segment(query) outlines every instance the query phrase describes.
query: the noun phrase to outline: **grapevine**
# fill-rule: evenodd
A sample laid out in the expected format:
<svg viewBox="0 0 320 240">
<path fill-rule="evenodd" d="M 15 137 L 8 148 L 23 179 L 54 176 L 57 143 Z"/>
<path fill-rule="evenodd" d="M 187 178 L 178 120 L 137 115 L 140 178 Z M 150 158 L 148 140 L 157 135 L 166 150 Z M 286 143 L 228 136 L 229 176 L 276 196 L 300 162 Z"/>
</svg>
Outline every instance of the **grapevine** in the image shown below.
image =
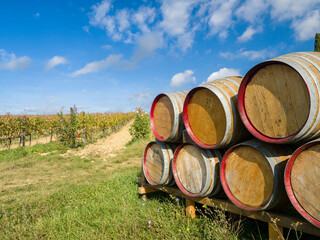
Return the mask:
<svg viewBox="0 0 320 240">
<path fill-rule="evenodd" d="M 0 142 L 4 141 L 8 142 L 9 149 L 10 147 L 12 139 L 20 138 L 20 144 L 23 136 L 30 136 L 30 142 L 31 140 L 31 136 L 35 136 L 37 138 L 41 136 L 50 136 L 50 140 L 52 140 L 54 135 L 57 134 L 58 127 L 60 126 L 59 118 L 58 114 L 46 115 L 13 115 L 8 113 L 4 115 L 0 115 Z M 93 141 L 92 136 L 100 133 L 101 136 L 105 136 L 115 131 L 132 119 L 133 119 L 135 113 L 89 113 L 81 112 L 77 114 L 76 128 L 78 136 L 85 144 L 89 141 Z M 65 121 L 70 121 L 70 114 L 64 114 Z"/>
</svg>

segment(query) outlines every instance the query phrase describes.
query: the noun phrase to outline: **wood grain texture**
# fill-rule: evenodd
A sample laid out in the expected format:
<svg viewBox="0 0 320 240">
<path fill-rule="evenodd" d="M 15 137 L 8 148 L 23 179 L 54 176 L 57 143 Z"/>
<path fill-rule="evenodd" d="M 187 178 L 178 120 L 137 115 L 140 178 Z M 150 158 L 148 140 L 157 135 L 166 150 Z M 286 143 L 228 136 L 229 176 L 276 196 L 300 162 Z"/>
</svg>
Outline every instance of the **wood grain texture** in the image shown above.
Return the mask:
<svg viewBox="0 0 320 240">
<path fill-rule="evenodd" d="M 291 183 L 294 194 L 299 203 L 304 209 L 308 213 L 313 217 L 319 221 L 320 221 L 320 172 L 320 144 L 317 144 L 301 152 L 294 161 L 291 171 Z"/>
<path fill-rule="evenodd" d="M 146 167 L 148 170 L 149 175 L 152 180 L 153 181 L 158 184 L 162 177 L 164 169 L 164 159 L 161 147 L 157 144 L 155 143 L 147 150 L 146 161 Z"/>
<path fill-rule="evenodd" d="M 257 207 L 265 205 L 270 199 L 272 195 L 273 189 L 273 175 L 272 170 L 266 158 L 257 150 L 251 147 L 242 146 L 235 149 L 229 156 L 227 160 L 225 175 L 228 186 L 235 198 L 243 204 L 250 207 Z"/>
<path fill-rule="evenodd" d="M 200 152 L 195 146 L 191 145 L 186 145 L 181 149 L 177 158 L 177 162 L 176 163 L 178 176 L 182 184 L 188 192 L 193 193 L 200 193 L 203 188 L 205 184 L 207 179 L 206 168 L 204 161 L 205 161 L 202 156 Z"/>
<path fill-rule="evenodd" d="M 196 137 L 202 142 L 208 145 L 213 145 L 219 143 L 222 139 L 224 135 L 226 128 L 226 122 L 225 113 L 222 105 L 218 97 L 208 89 L 201 89 L 196 92 L 192 97 L 189 103 L 188 108 L 188 115 L 191 128 Z"/>
<path fill-rule="evenodd" d="M 174 92 L 170 93 L 160 94 L 155 98 L 152 104 L 150 114 L 151 128 L 155 136 L 159 141 L 174 142 L 178 142 L 178 143 L 182 141 L 182 132 L 184 128 L 182 114 L 184 101 L 188 92 L 186 91 L 179 92 Z"/>
<path fill-rule="evenodd" d="M 226 147 L 246 138 L 246 130 L 241 122 L 237 108 L 237 93 L 242 77 L 236 77 L 232 76 L 226 78 L 214 80 L 191 90 L 188 95 L 186 100 L 184 114 L 185 114 L 184 119 L 187 131 L 194 142 L 203 148 L 210 149 Z"/>
<path fill-rule="evenodd" d="M 241 118 L 249 131 L 257 138 L 263 141 L 271 143 L 297 143 L 314 139 L 320 136 L 320 52 L 299 52 L 284 55 L 258 64 L 248 71 L 244 78 L 239 90 L 239 109 Z"/>
<path fill-rule="evenodd" d="M 186 216 L 188 216 L 192 219 L 194 219 L 196 216 L 195 206 L 195 202 L 189 199 L 186 199 Z"/>
<path fill-rule="evenodd" d="M 155 106 L 154 111 L 154 124 L 156 131 L 162 138 L 167 139 L 171 134 L 173 128 L 174 122 L 174 111 L 172 103 L 169 97 L 167 96 L 162 96 L 158 101 Z"/>
<path fill-rule="evenodd" d="M 290 67 L 280 63 L 278 64 L 271 64 L 261 69 L 253 76 L 246 89 L 245 94 L 245 104 L 246 112 L 253 126 L 264 135 L 274 138 L 281 138 L 289 136 L 297 132 L 303 126 L 307 119 L 310 107 L 308 90 L 304 81 L 297 71 Z"/>
</svg>

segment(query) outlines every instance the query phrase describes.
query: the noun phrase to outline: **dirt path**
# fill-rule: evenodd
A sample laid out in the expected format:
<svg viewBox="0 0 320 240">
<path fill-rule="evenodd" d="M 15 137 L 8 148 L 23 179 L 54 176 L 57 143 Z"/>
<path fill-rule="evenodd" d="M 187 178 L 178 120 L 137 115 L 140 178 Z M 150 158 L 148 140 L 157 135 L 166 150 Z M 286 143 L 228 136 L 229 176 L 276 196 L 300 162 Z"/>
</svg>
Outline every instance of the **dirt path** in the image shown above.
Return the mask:
<svg viewBox="0 0 320 240">
<path fill-rule="evenodd" d="M 87 145 L 87 146 L 82 149 L 81 148 L 68 150 L 66 154 L 71 154 L 83 157 L 84 158 L 89 155 L 97 155 L 104 160 L 108 157 L 112 157 L 116 156 L 115 152 L 125 147 L 125 144 L 129 142 L 131 140 L 131 136 L 129 133 L 129 129 L 133 121 L 131 121 L 125 126 L 117 132 L 113 133 L 109 136 L 107 138 L 99 139 L 96 143 Z"/>
</svg>

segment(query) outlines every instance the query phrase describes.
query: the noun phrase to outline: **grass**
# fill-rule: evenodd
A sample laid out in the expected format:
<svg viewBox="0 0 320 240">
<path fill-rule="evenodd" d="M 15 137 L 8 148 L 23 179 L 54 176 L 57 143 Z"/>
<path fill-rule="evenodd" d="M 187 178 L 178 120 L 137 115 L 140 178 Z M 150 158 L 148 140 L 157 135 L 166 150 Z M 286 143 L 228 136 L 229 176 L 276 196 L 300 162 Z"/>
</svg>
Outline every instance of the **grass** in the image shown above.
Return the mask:
<svg viewBox="0 0 320 240">
<path fill-rule="evenodd" d="M 173 196 L 163 193 L 151 193 L 146 203 L 140 199 L 138 193 L 138 186 L 134 180 L 141 174 L 140 163 L 143 150 L 149 140 L 130 143 L 116 155 L 104 161 L 95 155 L 88 156 L 84 158 L 72 155 L 66 154 L 67 149 L 57 143 L 38 145 L 28 148 L 0 152 L 0 217 L 0 239 L 268 239 L 263 234 L 259 234 L 254 221 L 246 221 L 241 224 L 228 218 L 226 213 L 198 205 L 200 217 L 192 221 L 185 215 L 184 202 Z"/>
</svg>

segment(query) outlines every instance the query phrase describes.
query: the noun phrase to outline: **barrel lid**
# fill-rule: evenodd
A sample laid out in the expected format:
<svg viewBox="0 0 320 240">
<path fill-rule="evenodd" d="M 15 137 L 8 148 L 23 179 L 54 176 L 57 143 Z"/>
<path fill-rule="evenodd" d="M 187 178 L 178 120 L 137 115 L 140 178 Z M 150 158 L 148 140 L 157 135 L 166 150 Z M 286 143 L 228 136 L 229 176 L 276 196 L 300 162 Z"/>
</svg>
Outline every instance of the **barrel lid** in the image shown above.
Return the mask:
<svg viewBox="0 0 320 240">
<path fill-rule="evenodd" d="M 312 142 L 307 143 L 296 150 L 288 162 L 286 167 L 285 176 L 285 186 L 290 200 L 295 208 L 309 221 L 316 226 L 320 227 L 320 186 L 318 183 L 320 176 L 320 143 L 319 139 Z"/>
<path fill-rule="evenodd" d="M 198 87 L 190 91 L 186 99 L 184 107 L 184 121 L 189 134 L 192 139 L 200 146 L 206 148 L 212 148 L 220 143 L 223 139 L 225 134 L 226 128 L 226 117 L 225 113 L 224 108 L 221 102 L 222 96 L 218 96 L 212 91 L 205 87 Z"/>
<path fill-rule="evenodd" d="M 153 184 L 154 185 L 159 184 L 160 181 L 163 175 L 164 169 L 164 158 L 162 150 L 160 146 L 160 145 L 155 142 L 153 142 L 147 145 L 144 156 L 144 166 L 147 180 Z"/>
<path fill-rule="evenodd" d="M 165 94 L 159 94 L 155 99 L 152 105 L 151 112 L 151 121 L 152 129 L 157 139 L 163 141 L 169 138 L 172 133 L 172 131 L 174 127 L 174 122 L 175 118 L 174 113 L 174 108 L 172 103 L 169 97 Z"/>
<path fill-rule="evenodd" d="M 290 61 L 290 57 L 277 58 L 258 64 L 249 71 L 245 76 L 239 88 L 238 101 L 238 107 L 241 118 L 244 124 L 251 133 L 257 138 L 266 142 L 275 143 L 284 143 L 295 137 L 306 124 L 309 118 L 311 102 L 310 95 L 306 80 L 311 78 L 307 71 L 294 61 Z"/>
<path fill-rule="evenodd" d="M 273 171 L 266 158 L 260 151 L 250 146 L 237 146 L 225 156 L 224 163 L 225 165 L 223 171 L 223 180 L 227 186 L 227 195 L 234 197 L 236 201 L 246 208 L 261 208 L 269 202 L 272 196 L 274 185 Z"/>
<path fill-rule="evenodd" d="M 179 153 L 176 158 L 176 171 L 181 184 L 185 190 L 192 194 L 199 194 L 203 189 L 206 183 L 207 177 L 207 169 L 208 167 L 199 149 L 193 145 L 187 144 L 182 147 L 179 151 Z"/>
</svg>

